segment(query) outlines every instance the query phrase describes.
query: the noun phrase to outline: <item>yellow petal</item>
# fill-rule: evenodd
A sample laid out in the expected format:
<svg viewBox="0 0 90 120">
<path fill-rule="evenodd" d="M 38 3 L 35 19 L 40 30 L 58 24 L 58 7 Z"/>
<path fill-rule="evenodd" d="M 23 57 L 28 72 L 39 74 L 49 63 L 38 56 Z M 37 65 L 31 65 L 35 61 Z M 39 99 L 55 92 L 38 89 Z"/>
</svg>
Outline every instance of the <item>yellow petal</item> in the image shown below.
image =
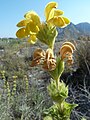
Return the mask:
<svg viewBox="0 0 90 120">
<path fill-rule="evenodd" d="M 68 18 L 64 17 L 62 17 L 64 20 L 66 25 L 67 23 L 67 25 L 70 24 L 70 20 Z"/>
<path fill-rule="evenodd" d="M 25 28 L 23 28 L 19 29 L 16 33 L 16 36 L 19 38 L 24 38 L 26 36 L 25 32 Z"/>
<path fill-rule="evenodd" d="M 47 22 L 54 17 L 54 11 L 55 9 L 54 8 L 50 11 Z"/>
<path fill-rule="evenodd" d="M 29 43 L 34 44 L 36 43 L 37 39 L 35 35 L 31 35 L 28 40 Z"/>
<path fill-rule="evenodd" d="M 28 12 L 23 16 L 27 19 L 29 19 L 33 21 L 36 25 L 40 25 L 40 18 L 37 13 L 33 11 L 30 11 Z"/>
<path fill-rule="evenodd" d="M 51 2 L 47 4 L 45 8 L 45 13 L 46 21 L 50 20 L 49 19 L 49 16 L 52 9 L 57 7 L 57 3 L 55 2 Z"/>
<path fill-rule="evenodd" d="M 55 9 L 54 12 L 54 16 L 59 16 L 65 13 L 61 10 L 59 10 Z"/>
<path fill-rule="evenodd" d="M 27 23 L 31 20 L 21 20 L 17 25 L 17 27 L 22 27 L 27 25 Z"/>
<path fill-rule="evenodd" d="M 39 30 L 38 26 L 32 21 L 31 21 L 27 24 L 26 29 L 26 33 L 29 34 L 36 34 Z"/>
<path fill-rule="evenodd" d="M 31 40 L 36 41 L 36 39 L 37 39 L 35 35 L 32 35 L 30 36 Z"/>
<path fill-rule="evenodd" d="M 29 32 L 27 25 L 25 31 L 26 36 L 30 35 L 30 30 Z"/>
<path fill-rule="evenodd" d="M 54 25 L 58 27 L 64 27 L 65 25 L 65 23 L 62 17 L 54 17 L 50 22 Z"/>
</svg>

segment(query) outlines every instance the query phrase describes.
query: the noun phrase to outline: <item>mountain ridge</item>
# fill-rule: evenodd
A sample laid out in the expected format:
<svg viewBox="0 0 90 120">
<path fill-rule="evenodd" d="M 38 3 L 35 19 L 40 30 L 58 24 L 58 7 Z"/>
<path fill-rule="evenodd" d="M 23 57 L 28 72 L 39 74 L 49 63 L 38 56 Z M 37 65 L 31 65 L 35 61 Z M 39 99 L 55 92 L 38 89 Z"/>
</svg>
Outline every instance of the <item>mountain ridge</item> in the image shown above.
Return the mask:
<svg viewBox="0 0 90 120">
<path fill-rule="evenodd" d="M 82 22 L 84 23 L 80 23 L 76 25 L 76 28 L 82 32 L 86 35 L 89 35 L 90 37 L 90 24 L 87 22 Z"/>
<path fill-rule="evenodd" d="M 77 39 L 81 36 L 90 36 L 90 23 L 86 22 L 84 22 L 76 24 L 76 25 L 71 22 L 67 27 L 63 28 L 57 28 L 58 34 L 57 38 L 60 39 Z"/>
</svg>

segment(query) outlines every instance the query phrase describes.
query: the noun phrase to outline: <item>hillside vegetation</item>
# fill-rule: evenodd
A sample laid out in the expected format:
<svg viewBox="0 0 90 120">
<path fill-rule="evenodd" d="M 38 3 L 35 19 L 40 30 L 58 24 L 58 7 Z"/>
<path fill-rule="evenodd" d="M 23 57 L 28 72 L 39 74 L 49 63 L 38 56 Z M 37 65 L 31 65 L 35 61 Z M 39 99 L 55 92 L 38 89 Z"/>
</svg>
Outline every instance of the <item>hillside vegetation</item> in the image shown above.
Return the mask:
<svg viewBox="0 0 90 120">
<path fill-rule="evenodd" d="M 42 116 L 43 110 L 51 106 L 52 104 L 52 100 L 49 96 L 46 90 L 46 88 L 50 81 L 49 80 L 50 76 L 44 71 L 36 66 L 33 70 L 30 66 L 30 65 L 32 58 L 33 49 L 36 47 L 46 48 L 47 47 L 38 42 L 34 46 L 27 44 L 27 43 L 24 39 L 21 41 L 17 39 L 11 39 L 13 38 L 8 39 L 4 38 L 0 40 L 0 91 L 0 105 L 2 108 L 0 111 L 0 120 L 41 120 Z M 68 40 L 72 42 L 77 45 L 76 46 L 77 51 L 75 52 L 74 57 L 75 61 L 71 69 L 67 66 L 62 76 L 61 77 L 64 82 L 69 86 L 69 98 L 66 100 L 69 102 L 78 104 L 78 105 L 73 111 L 71 115 L 71 120 L 78 120 L 82 118 L 83 117 L 87 120 L 89 120 L 90 116 L 90 53 L 90 42 L 86 40 L 84 41 L 81 37 L 81 40 Z M 61 41 L 57 40 L 55 44 L 55 54 L 58 54 L 58 51 L 62 43 L 67 40 Z M 11 97 L 9 100 L 9 97 L 11 93 Z"/>
</svg>

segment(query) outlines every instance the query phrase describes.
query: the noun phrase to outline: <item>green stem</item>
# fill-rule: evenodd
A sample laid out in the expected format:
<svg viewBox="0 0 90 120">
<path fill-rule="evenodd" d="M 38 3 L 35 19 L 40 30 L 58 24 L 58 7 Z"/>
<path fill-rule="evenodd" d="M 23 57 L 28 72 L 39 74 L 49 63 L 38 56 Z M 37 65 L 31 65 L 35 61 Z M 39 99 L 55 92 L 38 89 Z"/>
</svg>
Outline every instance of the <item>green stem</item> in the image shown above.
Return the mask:
<svg viewBox="0 0 90 120">
<path fill-rule="evenodd" d="M 54 38 L 50 40 L 49 44 L 49 48 L 51 48 L 53 50 L 54 49 L 55 39 L 56 38 Z"/>
<path fill-rule="evenodd" d="M 56 79 L 57 90 L 59 87 L 59 79 L 60 78 Z"/>
</svg>

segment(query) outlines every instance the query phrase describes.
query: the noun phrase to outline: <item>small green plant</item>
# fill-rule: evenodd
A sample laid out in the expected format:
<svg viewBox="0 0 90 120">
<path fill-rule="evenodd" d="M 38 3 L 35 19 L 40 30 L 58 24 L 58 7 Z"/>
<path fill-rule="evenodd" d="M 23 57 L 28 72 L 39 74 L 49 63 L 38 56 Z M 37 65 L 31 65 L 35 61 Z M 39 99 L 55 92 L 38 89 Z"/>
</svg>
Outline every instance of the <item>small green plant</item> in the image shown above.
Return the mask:
<svg viewBox="0 0 90 120">
<path fill-rule="evenodd" d="M 54 53 L 54 45 L 56 37 L 58 33 L 57 32 L 56 27 L 61 27 L 59 28 L 65 27 L 70 23 L 69 19 L 63 16 L 63 11 L 56 9 L 57 7 L 57 3 L 55 2 L 51 2 L 47 4 L 45 8 L 45 14 L 46 20 L 43 24 L 41 21 L 38 15 L 34 11 L 30 11 L 28 12 L 24 15 L 25 19 L 19 22 L 17 25 L 17 26 L 21 28 L 16 32 L 16 36 L 19 38 L 22 38 L 27 37 L 29 43 L 35 44 L 37 41 L 38 40 L 47 45 L 47 49 L 45 50 L 38 48 L 34 51 L 33 55 L 33 59 L 31 63 L 32 68 L 33 67 L 37 66 L 37 65 L 41 67 L 50 74 L 52 79 L 50 84 L 47 88 L 50 96 L 52 99 L 54 104 L 50 108 L 45 111 L 44 112 L 44 120 L 70 120 L 70 116 L 72 109 L 76 107 L 78 105 L 74 104 L 71 104 L 65 101 L 65 100 L 68 96 L 68 88 L 65 84 L 65 83 L 60 80 L 60 76 L 61 76 L 64 70 L 65 63 L 69 65 L 69 66 L 72 65 L 73 61 L 72 55 L 74 50 L 75 50 L 75 46 L 70 42 L 67 42 L 63 43 L 62 47 L 60 48 L 58 56 L 55 56 Z"/>
</svg>

